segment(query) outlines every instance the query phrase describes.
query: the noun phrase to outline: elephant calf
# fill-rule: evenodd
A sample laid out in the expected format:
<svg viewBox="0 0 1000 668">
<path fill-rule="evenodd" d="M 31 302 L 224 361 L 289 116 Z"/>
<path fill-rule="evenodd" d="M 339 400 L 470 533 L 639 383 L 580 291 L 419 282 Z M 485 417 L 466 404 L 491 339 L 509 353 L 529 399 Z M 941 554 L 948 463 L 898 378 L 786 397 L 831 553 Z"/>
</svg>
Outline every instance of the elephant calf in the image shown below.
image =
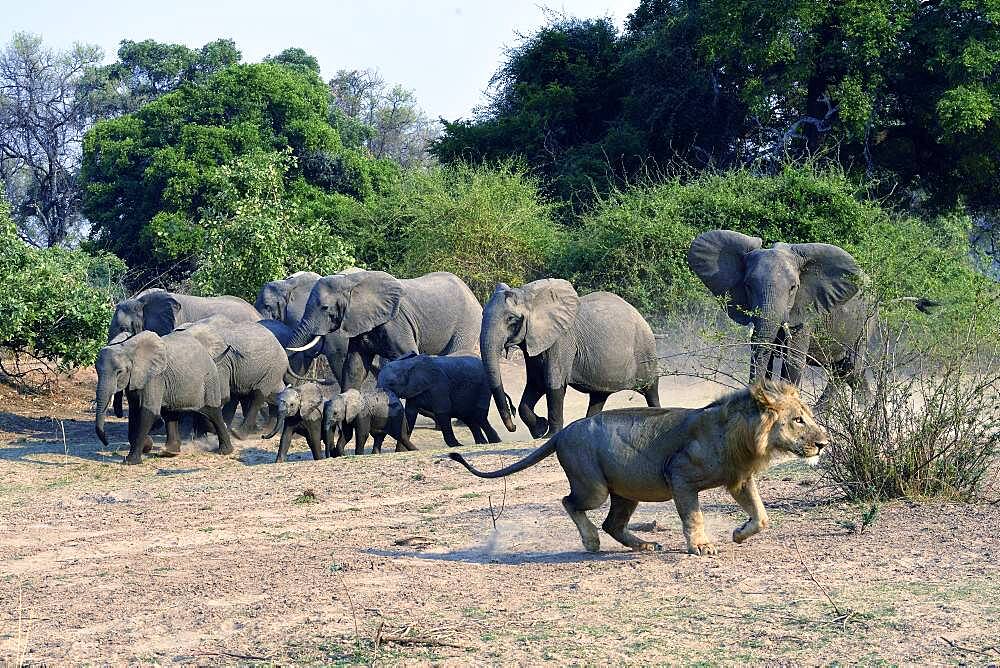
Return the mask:
<svg viewBox="0 0 1000 668">
<path fill-rule="evenodd" d="M 344 455 L 344 446 L 353 434 L 355 438 L 355 455 L 363 454 L 369 433 L 374 437 L 372 454 L 380 453 L 386 434 L 397 440 L 396 451 L 417 449 L 409 440 L 409 426 L 406 422 L 402 405 L 398 397 L 392 393 L 381 390 L 364 390 L 350 389 L 326 402 L 323 413 L 323 437 L 329 457 Z M 334 432 L 339 432 L 335 445 L 333 440 Z"/>
<path fill-rule="evenodd" d="M 379 374 L 378 386 L 392 392 L 406 400 L 406 414 L 408 426 L 412 427 L 418 412 L 432 417 L 449 447 L 461 446 L 455 436 L 450 422 L 453 417 L 465 423 L 471 431 L 476 443 L 500 443 L 500 437 L 487 420 L 491 398 L 490 386 L 481 359 L 474 355 L 454 356 L 411 355 L 384 364 Z"/>
<path fill-rule="evenodd" d="M 334 381 L 308 382 L 296 387 L 287 387 L 276 396 L 277 414 L 274 429 L 263 438 L 268 439 L 281 432 L 276 462 L 286 462 L 292 434 L 304 435 L 315 461 L 325 457 L 321 444 L 322 435 L 321 428 L 324 412 L 324 406 L 330 398 L 338 395 L 341 387 Z"/>
</svg>

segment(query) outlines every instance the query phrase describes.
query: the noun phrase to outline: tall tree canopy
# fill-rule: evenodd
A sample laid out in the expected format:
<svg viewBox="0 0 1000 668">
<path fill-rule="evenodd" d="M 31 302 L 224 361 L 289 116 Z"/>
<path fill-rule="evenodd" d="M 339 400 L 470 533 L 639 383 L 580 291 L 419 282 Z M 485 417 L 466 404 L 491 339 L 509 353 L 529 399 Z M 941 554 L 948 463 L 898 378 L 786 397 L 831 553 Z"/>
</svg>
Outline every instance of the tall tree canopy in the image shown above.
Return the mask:
<svg viewBox="0 0 1000 668">
<path fill-rule="evenodd" d="M 290 151 L 298 166 L 289 172 L 290 190 L 311 201 L 335 194 L 363 200 L 388 172 L 388 165 L 344 146 L 335 127 L 329 123 L 328 88 L 311 68 L 273 62 L 249 65 L 232 65 L 198 82 L 187 83 L 132 113 L 96 124 L 84 139 L 83 174 L 85 212 L 93 223 L 96 244 L 124 258 L 131 265 L 161 270 L 176 263 L 181 276 L 193 268 L 193 260 L 204 239 L 203 209 L 214 200 L 223 180 L 220 169 L 244 155 Z"/>
<path fill-rule="evenodd" d="M 847 167 L 886 177 L 913 193 L 928 193 L 931 203 L 949 205 L 961 200 L 976 207 L 996 207 L 1000 192 L 1000 0 L 784 0 L 708 0 L 704 2 L 642 0 L 619 35 L 609 20 L 558 19 L 514 47 L 492 81 L 492 99 L 470 119 L 448 123 L 435 151 L 441 159 L 495 159 L 519 154 L 546 176 L 551 192 L 564 197 L 583 196 L 641 168 L 648 158 L 661 163 L 681 154 L 689 163 L 726 165 L 757 160 L 779 160 L 830 149 Z"/>
</svg>

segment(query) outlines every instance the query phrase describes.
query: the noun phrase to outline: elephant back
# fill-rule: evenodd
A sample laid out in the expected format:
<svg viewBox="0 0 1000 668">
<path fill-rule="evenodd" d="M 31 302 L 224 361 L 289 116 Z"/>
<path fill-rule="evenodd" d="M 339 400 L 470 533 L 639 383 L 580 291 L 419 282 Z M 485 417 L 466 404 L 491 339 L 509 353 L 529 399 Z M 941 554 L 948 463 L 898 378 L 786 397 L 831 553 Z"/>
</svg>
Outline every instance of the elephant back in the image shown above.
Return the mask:
<svg viewBox="0 0 1000 668">
<path fill-rule="evenodd" d="M 413 321 L 419 333 L 418 352 L 433 355 L 446 355 L 458 353 L 479 353 L 479 336 L 482 323 L 482 307 L 469 287 L 457 276 L 448 272 L 436 272 L 412 279 L 403 279 L 399 281 L 403 288 L 404 296 L 400 306 L 403 316 Z"/>
<path fill-rule="evenodd" d="M 651 327 L 636 308 L 617 295 L 607 292 L 595 292 L 581 297 L 574 335 L 576 350 L 570 383 L 594 391 L 612 392 L 646 386 L 657 377 L 658 365 L 655 340 Z"/>
</svg>

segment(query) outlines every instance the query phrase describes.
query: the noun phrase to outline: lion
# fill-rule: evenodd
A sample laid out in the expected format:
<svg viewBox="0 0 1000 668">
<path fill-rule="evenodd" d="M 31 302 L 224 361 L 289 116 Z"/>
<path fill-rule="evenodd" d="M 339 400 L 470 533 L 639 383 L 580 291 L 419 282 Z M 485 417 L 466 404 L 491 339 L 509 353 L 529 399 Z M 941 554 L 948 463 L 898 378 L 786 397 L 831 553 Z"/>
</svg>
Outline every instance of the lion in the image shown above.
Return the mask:
<svg viewBox="0 0 1000 668">
<path fill-rule="evenodd" d="M 584 511 L 596 509 L 611 497 L 610 510 L 602 526 L 611 537 L 634 550 L 663 550 L 660 544 L 641 539 L 628 530 L 628 522 L 639 502 L 674 501 L 683 526 L 689 554 L 709 555 L 717 552 L 706 534 L 698 497 L 699 491 L 724 486 L 750 517 L 731 534 L 734 542 L 741 543 L 768 526 L 768 517 L 757 488 L 754 475 L 766 469 L 777 454 L 788 453 L 804 458 L 816 456 L 829 442 L 828 434 L 817 422 L 793 385 L 763 378 L 747 389 L 727 395 L 704 408 L 637 408 L 606 411 L 570 424 L 525 458 L 497 471 L 485 472 L 475 469 L 458 453 L 448 455 L 478 477 L 499 478 L 529 468 L 555 453 L 570 482 L 570 493 L 561 502 L 578 528 L 585 549 L 593 553 L 600 549 L 599 533 Z"/>
</svg>

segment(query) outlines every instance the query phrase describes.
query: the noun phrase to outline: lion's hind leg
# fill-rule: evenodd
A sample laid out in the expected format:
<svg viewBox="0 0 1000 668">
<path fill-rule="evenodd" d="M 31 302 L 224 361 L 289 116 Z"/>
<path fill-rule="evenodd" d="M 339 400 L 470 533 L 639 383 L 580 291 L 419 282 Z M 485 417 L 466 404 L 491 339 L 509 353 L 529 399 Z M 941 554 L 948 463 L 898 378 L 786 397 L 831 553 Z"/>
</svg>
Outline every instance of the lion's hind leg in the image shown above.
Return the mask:
<svg viewBox="0 0 1000 668">
<path fill-rule="evenodd" d="M 587 483 L 575 482 L 571 480 L 571 493 L 562 500 L 563 505 L 570 517 L 576 525 L 585 548 L 589 552 L 597 552 L 601 546 L 597 528 L 587 516 L 585 511 L 595 509 L 601 506 L 608 497 L 609 492 L 605 484 L 595 482 Z"/>
<path fill-rule="evenodd" d="M 611 503 L 609 513 L 602 525 L 604 530 L 616 540 L 635 551 L 662 551 L 662 546 L 655 542 L 642 540 L 628 529 L 628 522 L 637 507 L 638 502 L 611 493 Z"/>
</svg>

